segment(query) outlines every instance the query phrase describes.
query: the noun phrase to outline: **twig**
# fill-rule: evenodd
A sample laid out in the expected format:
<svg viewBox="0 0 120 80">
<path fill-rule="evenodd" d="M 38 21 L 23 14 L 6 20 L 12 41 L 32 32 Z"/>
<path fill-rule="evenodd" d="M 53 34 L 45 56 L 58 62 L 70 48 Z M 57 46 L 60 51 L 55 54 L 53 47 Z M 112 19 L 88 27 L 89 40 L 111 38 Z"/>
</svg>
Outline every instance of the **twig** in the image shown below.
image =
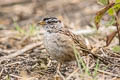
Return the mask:
<svg viewBox="0 0 120 80">
<path fill-rule="evenodd" d="M 0 58 L 0 62 L 1 62 L 8 59 L 15 57 L 19 55 L 21 55 L 30 50 L 42 45 L 42 43 L 40 42 L 36 42 L 38 43 L 33 43 L 24 47 L 23 49 L 19 50 L 14 53 L 9 54 L 11 55 L 5 56 Z"/>
<path fill-rule="evenodd" d="M 109 72 L 101 70 L 96 70 L 99 72 L 110 75 L 115 77 L 119 77 L 120 79 L 120 75 L 119 75 Z"/>
<path fill-rule="evenodd" d="M 0 73 L 0 78 L 2 74 L 4 69 L 2 68 L 1 72 Z"/>
<path fill-rule="evenodd" d="M 6 50 L 0 49 L 0 54 L 5 53 L 2 55 L 9 55 L 11 53 L 15 52 L 17 50 Z"/>
<path fill-rule="evenodd" d="M 118 15 L 120 10 L 119 10 L 115 13 L 116 25 L 117 30 L 119 41 L 119 46 L 120 44 L 120 33 L 119 29 L 120 27 Z"/>
<path fill-rule="evenodd" d="M 69 75 L 66 79 L 67 80 L 69 80 L 79 69 L 78 67 L 76 70 Z"/>
<path fill-rule="evenodd" d="M 22 79 L 22 77 L 16 75 L 10 74 L 10 76 L 17 78 Z"/>
<path fill-rule="evenodd" d="M 7 66 L 12 66 L 10 65 L 20 64 L 22 62 L 18 61 L 20 62 L 16 62 L 5 65 Z"/>
<path fill-rule="evenodd" d="M 103 49 L 104 48 L 100 48 L 100 51 L 104 54 L 101 56 L 107 56 Z"/>
</svg>

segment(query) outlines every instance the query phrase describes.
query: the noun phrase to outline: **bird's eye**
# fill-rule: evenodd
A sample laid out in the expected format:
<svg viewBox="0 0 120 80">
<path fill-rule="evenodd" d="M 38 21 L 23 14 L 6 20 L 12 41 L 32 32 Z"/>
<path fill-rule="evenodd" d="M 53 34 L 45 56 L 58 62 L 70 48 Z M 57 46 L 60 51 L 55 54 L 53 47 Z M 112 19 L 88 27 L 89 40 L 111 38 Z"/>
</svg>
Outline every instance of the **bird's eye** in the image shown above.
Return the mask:
<svg viewBox="0 0 120 80">
<path fill-rule="evenodd" d="M 57 21 L 61 23 L 61 20 L 59 20 Z"/>
<path fill-rule="evenodd" d="M 49 21 L 47 23 L 49 24 L 53 22 Z"/>
</svg>

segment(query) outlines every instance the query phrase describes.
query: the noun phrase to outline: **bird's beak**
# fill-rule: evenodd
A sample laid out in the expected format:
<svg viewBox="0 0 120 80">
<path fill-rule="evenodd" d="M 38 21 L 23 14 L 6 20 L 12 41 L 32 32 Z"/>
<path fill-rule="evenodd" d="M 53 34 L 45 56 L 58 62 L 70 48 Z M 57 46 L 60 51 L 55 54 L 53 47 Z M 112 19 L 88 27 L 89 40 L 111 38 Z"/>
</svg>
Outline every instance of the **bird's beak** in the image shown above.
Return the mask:
<svg viewBox="0 0 120 80">
<path fill-rule="evenodd" d="M 47 23 L 45 21 L 41 21 L 37 23 L 40 25 L 45 25 Z"/>
</svg>

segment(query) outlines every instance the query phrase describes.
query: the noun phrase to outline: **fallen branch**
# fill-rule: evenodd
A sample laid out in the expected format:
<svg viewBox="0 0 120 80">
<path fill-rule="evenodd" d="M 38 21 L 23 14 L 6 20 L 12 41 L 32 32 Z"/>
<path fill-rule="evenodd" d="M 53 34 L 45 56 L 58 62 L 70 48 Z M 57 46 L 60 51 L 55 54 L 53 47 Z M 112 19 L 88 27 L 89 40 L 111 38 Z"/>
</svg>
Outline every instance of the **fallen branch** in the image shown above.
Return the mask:
<svg viewBox="0 0 120 80">
<path fill-rule="evenodd" d="M 24 47 L 24 48 L 19 50 L 15 52 L 10 54 L 11 55 L 5 56 L 0 58 L 0 62 L 4 61 L 5 60 L 13 58 L 19 55 L 23 55 L 24 53 L 37 47 L 42 45 L 42 43 L 40 42 L 36 42 L 38 43 L 33 43 Z"/>
</svg>

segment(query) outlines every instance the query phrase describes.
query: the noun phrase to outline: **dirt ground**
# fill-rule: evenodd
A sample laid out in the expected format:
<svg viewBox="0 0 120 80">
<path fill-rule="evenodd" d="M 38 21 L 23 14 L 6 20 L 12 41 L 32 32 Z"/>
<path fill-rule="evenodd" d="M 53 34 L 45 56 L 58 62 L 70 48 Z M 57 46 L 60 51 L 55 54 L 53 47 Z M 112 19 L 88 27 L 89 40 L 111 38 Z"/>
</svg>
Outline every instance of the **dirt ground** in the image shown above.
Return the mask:
<svg viewBox="0 0 120 80">
<path fill-rule="evenodd" d="M 49 55 L 46 51 L 42 43 L 43 41 L 42 39 L 44 31 L 38 26 L 35 24 L 45 17 L 52 16 L 53 16 L 57 17 L 63 21 L 65 25 L 69 28 L 74 31 L 84 30 L 88 30 L 87 33 L 90 30 L 95 28 L 93 20 L 96 12 L 101 8 L 103 7 L 97 3 L 97 0 L 4 0 L 0 0 L 0 80 L 63 80 L 63 79 L 56 71 L 57 63 L 55 60 L 51 60 L 50 56 Z M 80 57 L 85 61 L 87 68 L 83 69 L 83 65 L 80 69 L 75 61 L 65 64 L 62 65 L 60 71 L 66 80 L 119 80 L 120 74 L 120 54 L 116 53 L 111 50 L 111 46 L 118 44 L 118 39 L 116 38 L 112 43 L 110 47 L 104 48 L 103 47 L 105 44 L 105 37 L 108 33 L 109 32 L 103 30 L 107 28 L 102 28 L 99 32 L 95 31 L 89 34 L 84 35 L 87 42 L 88 40 L 88 47 L 91 46 L 96 47 L 99 58 L 100 58 L 100 62 L 99 60 L 94 58 L 91 55 Z M 88 69 L 90 71 L 85 71 Z"/>
</svg>

